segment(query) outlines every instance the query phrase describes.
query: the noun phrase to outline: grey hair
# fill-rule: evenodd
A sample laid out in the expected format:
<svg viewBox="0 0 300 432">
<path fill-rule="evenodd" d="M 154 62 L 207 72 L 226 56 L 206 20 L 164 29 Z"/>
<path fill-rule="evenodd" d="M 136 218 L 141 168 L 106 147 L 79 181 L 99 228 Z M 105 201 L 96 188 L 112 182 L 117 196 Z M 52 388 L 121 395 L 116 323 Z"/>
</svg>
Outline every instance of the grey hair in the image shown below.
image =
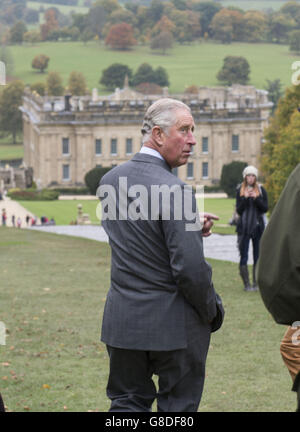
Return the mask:
<svg viewBox="0 0 300 432">
<path fill-rule="evenodd" d="M 174 125 L 177 119 L 173 112 L 184 109 L 191 113 L 190 108 L 185 104 L 179 100 L 168 98 L 162 98 L 152 104 L 148 109 L 145 114 L 141 131 L 143 136 L 142 141 L 143 144 L 147 142 L 151 134 L 153 126 L 158 126 L 162 128 L 166 133 L 170 127 Z"/>
</svg>

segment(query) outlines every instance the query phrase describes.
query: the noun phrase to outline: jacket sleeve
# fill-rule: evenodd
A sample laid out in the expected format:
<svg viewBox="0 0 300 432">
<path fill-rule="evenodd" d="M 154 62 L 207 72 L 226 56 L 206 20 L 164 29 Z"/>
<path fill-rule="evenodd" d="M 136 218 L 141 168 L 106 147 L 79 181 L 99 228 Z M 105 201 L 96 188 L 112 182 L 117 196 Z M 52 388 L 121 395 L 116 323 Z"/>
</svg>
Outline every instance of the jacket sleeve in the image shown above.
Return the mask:
<svg viewBox="0 0 300 432">
<path fill-rule="evenodd" d="M 300 210 L 300 163 L 290 176 L 273 211 L 260 243 L 260 255 L 258 263 L 258 278 L 259 290 L 265 305 L 277 323 L 281 324 L 290 325 L 295 321 L 299 321 L 300 315 L 300 226 L 299 218 Z"/>
<path fill-rule="evenodd" d="M 256 206 L 260 211 L 260 212 L 265 213 L 268 211 L 268 199 L 266 190 L 262 187 L 261 188 L 262 194 L 257 197 L 254 201 L 254 202 Z"/>
<path fill-rule="evenodd" d="M 163 230 L 167 247 L 169 252 L 170 264 L 173 276 L 180 291 L 186 299 L 196 310 L 201 320 L 205 323 L 210 323 L 213 331 L 217 330 L 222 324 L 224 312 L 220 297 L 216 293 L 212 281 L 212 271 L 211 267 L 205 260 L 203 252 L 203 244 L 201 227 L 199 223 L 199 217 L 187 217 L 185 209 L 184 199 L 183 198 L 182 209 L 182 216 L 181 220 L 175 220 L 174 215 L 174 203 L 171 204 L 171 220 L 162 221 Z M 193 193 L 192 202 L 195 213 L 193 214 L 198 214 L 195 197 Z M 189 229 L 193 226 L 193 230 Z"/>
</svg>

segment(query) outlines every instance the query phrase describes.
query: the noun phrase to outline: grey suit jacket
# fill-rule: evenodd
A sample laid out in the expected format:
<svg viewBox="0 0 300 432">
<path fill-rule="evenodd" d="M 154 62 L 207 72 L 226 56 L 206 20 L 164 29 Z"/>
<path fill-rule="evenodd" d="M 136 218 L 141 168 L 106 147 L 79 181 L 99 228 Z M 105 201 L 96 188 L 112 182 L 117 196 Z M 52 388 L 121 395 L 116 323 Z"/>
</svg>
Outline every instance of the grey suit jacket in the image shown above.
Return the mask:
<svg viewBox="0 0 300 432">
<path fill-rule="evenodd" d="M 152 202 L 150 190 L 153 185 L 177 186 L 182 191 L 185 184 L 174 175 L 165 161 L 150 155 L 138 153 L 130 161 L 112 169 L 101 179 L 100 186 L 113 186 L 116 191 L 116 199 L 117 217 L 120 209 L 119 190 L 119 179 L 126 177 L 128 190 L 134 185 L 140 185 L 149 192 L 145 213 L 149 215 L 142 220 L 105 220 L 101 223 L 109 237 L 112 255 L 111 260 L 111 284 L 106 301 L 102 325 L 102 341 L 109 345 L 120 348 L 163 351 L 187 348 L 187 324 L 191 316 L 196 316 L 195 324 L 209 332 L 217 330 L 222 324 L 224 312 L 220 298 L 214 290 L 211 278 L 212 273 L 211 268 L 204 258 L 201 231 L 186 231 L 187 219 L 177 220 L 171 205 L 170 220 L 165 220 L 162 214 L 165 204 L 162 200 L 153 221 L 149 214 Z M 127 196 L 130 205 L 134 205 L 135 198 Z M 104 200 L 102 196 L 102 205 L 104 208 Z"/>
</svg>

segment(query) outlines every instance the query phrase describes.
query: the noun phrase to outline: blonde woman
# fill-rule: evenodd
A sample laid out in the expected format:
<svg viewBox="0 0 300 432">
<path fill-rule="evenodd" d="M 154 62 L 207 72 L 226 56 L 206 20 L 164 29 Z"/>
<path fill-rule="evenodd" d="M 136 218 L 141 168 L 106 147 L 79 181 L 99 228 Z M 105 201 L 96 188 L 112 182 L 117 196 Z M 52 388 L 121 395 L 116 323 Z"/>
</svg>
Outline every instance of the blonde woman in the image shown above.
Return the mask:
<svg viewBox="0 0 300 432">
<path fill-rule="evenodd" d="M 238 244 L 240 255 L 240 260 L 239 271 L 244 284 L 245 291 L 256 291 L 257 287 L 255 275 L 256 264 L 259 256 L 259 242 L 265 227 L 264 216 L 268 209 L 268 200 L 266 190 L 257 182 L 258 174 L 258 170 L 253 166 L 247 166 L 243 172 L 243 183 L 237 188 L 236 201 L 236 211 L 240 217 L 237 223 Z M 253 282 L 252 286 L 250 285 L 248 267 L 247 265 L 250 240 L 252 241 L 253 251 Z"/>
</svg>

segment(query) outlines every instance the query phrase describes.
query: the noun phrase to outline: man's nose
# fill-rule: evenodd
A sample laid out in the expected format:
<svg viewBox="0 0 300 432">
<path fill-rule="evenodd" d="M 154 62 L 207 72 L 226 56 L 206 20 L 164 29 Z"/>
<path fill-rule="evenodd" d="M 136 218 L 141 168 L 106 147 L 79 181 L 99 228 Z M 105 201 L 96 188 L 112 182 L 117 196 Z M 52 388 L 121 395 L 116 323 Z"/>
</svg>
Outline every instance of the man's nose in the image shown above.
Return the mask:
<svg viewBox="0 0 300 432">
<path fill-rule="evenodd" d="M 196 143 L 196 139 L 195 139 L 193 131 L 190 130 L 188 134 L 188 143 L 191 145 L 195 145 Z"/>
</svg>

